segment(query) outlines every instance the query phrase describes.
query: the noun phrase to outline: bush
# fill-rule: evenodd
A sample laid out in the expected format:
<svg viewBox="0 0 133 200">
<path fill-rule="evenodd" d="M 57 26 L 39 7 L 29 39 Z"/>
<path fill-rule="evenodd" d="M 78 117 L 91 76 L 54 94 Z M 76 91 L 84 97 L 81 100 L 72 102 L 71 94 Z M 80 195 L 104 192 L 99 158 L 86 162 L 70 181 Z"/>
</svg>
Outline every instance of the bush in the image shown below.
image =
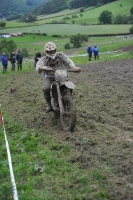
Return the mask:
<svg viewBox="0 0 133 200">
<path fill-rule="evenodd" d="M 55 20 L 54 20 L 50 23 L 54 24 L 58 24 L 59 22 Z"/>
<path fill-rule="evenodd" d="M 47 34 L 45 33 L 43 33 L 43 36 L 47 36 Z"/>
<path fill-rule="evenodd" d="M 24 57 L 28 57 L 29 55 L 28 50 L 25 48 L 24 47 L 21 51 L 21 52 L 23 56 Z"/>
<path fill-rule="evenodd" d="M 59 22 L 59 24 L 66 24 L 66 22 L 62 20 L 62 21 Z"/>
<path fill-rule="evenodd" d="M 2 21 L 0 21 L 0 27 L 5 27 L 6 26 L 6 22 Z"/>
<path fill-rule="evenodd" d="M 66 43 L 64 46 L 65 49 L 71 49 L 71 47 L 69 43 Z"/>
<path fill-rule="evenodd" d="M 70 21 L 73 23 L 71 24 L 75 24 L 75 21 L 74 20 Z"/>
<path fill-rule="evenodd" d="M 84 8 L 82 8 L 81 7 L 80 12 L 84 12 Z"/>
<path fill-rule="evenodd" d="M 57 35 L 56 34 L 52 35 L 52 37 L 61 37 L 61 35 Z"/>
<path fill-rule="evenodd" d="M 76 15 L 72 15 L 73 20 L 74 19 L 78 18 L 78 16 Z"/>
<path fill-rule="evenodd" d="M 64 17 L 63 20 L 70 20 L 72 18 L 68 17 Z"/>
<path fill-rule="evenodd" d="M 84 35 L 79 34 L 75 35 L 74 35 L 70 37 L 70 43 L 74 44 L 73 45 L 73 47 L 77 48 L 82 46 L 80 45 L 84 42 L 87 42 L 89 37 L 87 35 L 83 34 Z"/>
</svg>

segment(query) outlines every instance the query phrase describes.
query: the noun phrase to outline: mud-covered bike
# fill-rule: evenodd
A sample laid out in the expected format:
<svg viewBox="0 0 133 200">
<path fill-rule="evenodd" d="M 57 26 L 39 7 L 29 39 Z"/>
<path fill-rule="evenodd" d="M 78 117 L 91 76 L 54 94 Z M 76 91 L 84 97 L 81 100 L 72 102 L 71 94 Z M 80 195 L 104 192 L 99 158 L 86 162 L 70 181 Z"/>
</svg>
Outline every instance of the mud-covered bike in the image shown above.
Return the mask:
<svg viewBox="0 0 133 200">
<path fill-rule="evenodd" d="M 75 127 L 77 120 L 77 115 L 75 103 L 73 97 L 73 91 L 75 87 L 75 86 L 68 78 L 68 72 L 79 72 L 79 70 L 75 69 L 63 70 L 65 69 L 58 69 L 54 70 L 55 72 L 54 80 L 50 88 L 50 92 L 52 111 L 54 115 L 55 116 L 60 117 L 60 122 L 62 127 L 64 131 L 73 131 Z M 42 70 L 43 71 L 47 72 L 48 71 L 53 71 L 53 68 L 51 67 L 43 67 Z"/>
</svg>

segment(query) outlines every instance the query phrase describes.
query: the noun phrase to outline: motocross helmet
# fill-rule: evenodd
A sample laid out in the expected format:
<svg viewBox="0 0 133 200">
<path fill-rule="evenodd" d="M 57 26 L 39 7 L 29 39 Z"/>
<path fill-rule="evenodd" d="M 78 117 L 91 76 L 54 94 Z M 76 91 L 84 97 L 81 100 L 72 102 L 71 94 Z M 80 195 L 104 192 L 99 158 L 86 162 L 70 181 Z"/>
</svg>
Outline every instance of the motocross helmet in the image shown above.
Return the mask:
<svg viewBox="0 0 133 200">
<path fill-rule="evenodd" d="M 56 45 L 52 42 L 47 42 L 45 46 L 44 47 L 45 53 L 46 51 L 46 56 L 47 56 L 52 59 L 54 60 L 56 57 Z"/>
</svg>

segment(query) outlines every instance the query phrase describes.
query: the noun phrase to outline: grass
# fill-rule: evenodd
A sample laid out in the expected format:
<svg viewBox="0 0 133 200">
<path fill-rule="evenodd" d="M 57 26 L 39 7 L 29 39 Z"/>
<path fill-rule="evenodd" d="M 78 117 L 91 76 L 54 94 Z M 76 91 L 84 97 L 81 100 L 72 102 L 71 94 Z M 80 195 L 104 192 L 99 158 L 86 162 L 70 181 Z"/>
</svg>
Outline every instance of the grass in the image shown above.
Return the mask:
<svg viewBox="0 0 133 200">
<path fill-rule="evenodd" d="M 44 131 L 43 134 L 34 130 L 27 130 L 19 124 L 18 125 L 12 117 L 7 113 L 5 108 L 3 115 L 6 120 L 5 124 L 11 152 L 12 156 L 13 165 L 17 188 L 20 200 L 41 200 L 54 199 L 52 200 L 61 199 L 79 199 L 86 198 L 90 195 L 94 199 L 102 199 L 103 197 L 107 199 L 111 199 L 106 189 L 102 190 L 103 186 L 106 188 L 106 176 L 101 173 L 98 169 L 92 169 L 92 171 L 85 170 L 83 174 L 82 170 L 75 165 L 70 163 L 66 161 L 70 152 L 71 152 L 71 147 L 66 144 L 60 145 L 54 140 Z M 6 154 L 6 149 L 4 146 L 4 140 L 2 131 L 2 127 L 0 130 L 0 141 L 1 145 L 0 154 L 1 158 L 0 160 L 1 170 L 0 179 L 2 183 L 0 187 L 1 196 L 1 200 L 13 199 L 12 194 L 11 186 L 9 176 L 9 172 Z M 94 187 L 98 187 L 98 192 L 94 192 Z M 92 183 L 88 186 L 88 185 L 89 183 Z"/>
<path fill-rule="evenodd" d="M 44 25 L 32 26 L 23 27 L 13 28 L 9 28 L 0 30 L 0 33 L 15 33 L 19 32 L 26 33 L 45 33 L 49 36 L 55 35 L 64 36 L 62 37 L 66 36 L 77 35 L 75 34 L 80 33 L 92 36 L 95 35 L 102 35 L 109 34 L 107 35 L 116 34 L 128 34 L 129 32 L 129 28 L 131 28 L 131 25 L 127 24 L 128 25 L 90 25 L 86 26 L 75 24 L 74 25 L 70 24 L 42 24 Z"/>
<path fill-rule="evenodd" d="M 75 49 L 74 57 L 71 57 L 71 52 L 70 55 L 71 59 L 75 62 L 76 65 L 88 63 L 88 56 L 86 50 L 89 43 L 92 47 L 95 43 L 99 46 L 100 50 L 100 61 L 115 60 L 131 58 L 133 57 L 133 55 L 132 51 L 130 52 L 124 52 L 122 51 L 124 47 L 132 46 L 133 45 L 133 41 L 132 37 L 125 38 L 125 36 L 120 36 L 122 37 L 90 37 L 88 42 L 84 43 L 82 47 L 83 48 Z M 60 37 L 57 39 L 53 37 L 47 36 L 42 36 L 36 35 L 32 34 L 34 35 L 25 35 L 22 37 L 13 37 L 8 40 L 14 40 L 20 50 L 26 47 L 29 53 L 29 57 L 28 58 L 24 58 L 23 65 L 23 71 L 26 72 L 33 70 L 35 70 L 34 67 L 34 57 L 37 51 L 44 52 L 44 44 L 49 41 L 55 42 L 57 46 L 57 50 L 63 52 L 67 51 L 64 48 L 64 44 L 69 42 L 69 38 L 68 37 L 62 38 L 64 37 Z M 10 76 L 13 72 L 9 71 L 8 69 L 8 73 Z M 11 68 L 10 61 L 8 66 L 9 70 Z M 113 52 L 111 51 L 121 50 L 121 52 Z M 92 58 L 91 62 L 95 62 Z M 2 74 L 2 70 L 0 70 L 0 74 Z M 71 51 L 74 51 L 73 47 Z M 19 73 L 21 72 L 16 72 Z"/>
<path fill-rule="evenodd" d="M 109 3 L 97 8 L 90 10 L 84 12 L 82 17 L 77 17 L 79 18 L 75 20 L 77 24 L 84 24 L 82 23 L 90 24 L 94 24 L 98 23 L 98 18 L 100 15 L 104 10 L 108 10 L 108 11 L 112 12 L 114 18 L 116 15 L 123 14 L 130 15 L 130 10 L 132 7 L 132 0 L 126 0 L 128 1 L 121 0 L 119 1 L 117 1 Z M 122 7 L 120 7 L 120 4 L 122 4 Z"/>
<path fill-rule="evenodd" d="M 80 12 L 80 8 L 76 9 L 68 9 L 61 11 L 60 12 L 47 15 L 43 15 L 37 16 L 38 21 L 39 21 L 46 18 L 51 18 L 59 16 L 63 16 L 72 14 Z"/>
</svg>

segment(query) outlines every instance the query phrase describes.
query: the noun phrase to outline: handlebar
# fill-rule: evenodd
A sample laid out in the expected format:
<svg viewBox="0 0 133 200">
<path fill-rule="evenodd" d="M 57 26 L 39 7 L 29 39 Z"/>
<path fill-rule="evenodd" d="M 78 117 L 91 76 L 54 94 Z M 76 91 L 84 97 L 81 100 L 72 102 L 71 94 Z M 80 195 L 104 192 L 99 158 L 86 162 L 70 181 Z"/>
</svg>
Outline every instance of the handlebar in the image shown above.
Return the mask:
<svg viewBox="0 0 133 200">
<path fill-rule="evenodd" d="M 40 67 L 39 70 L 42 71 L 46 72 L 49 71 L 55 71 L 57 70 L 49 66 L 43 66 L 45 67 Z M 67 69 L 68 72 L 79 72 L 77 73 L 81 72 L 81 68 L 79 67 L 78 67 L 71 69 Z"/>
<path fill-rule="evenodd" d="M 68 72 L 79 72 L 77 73 L 81 72 L 81 68 L 79 67 L 75 67 L 77 68 L 69 69 L 68 68 Z"/>
</svg>

